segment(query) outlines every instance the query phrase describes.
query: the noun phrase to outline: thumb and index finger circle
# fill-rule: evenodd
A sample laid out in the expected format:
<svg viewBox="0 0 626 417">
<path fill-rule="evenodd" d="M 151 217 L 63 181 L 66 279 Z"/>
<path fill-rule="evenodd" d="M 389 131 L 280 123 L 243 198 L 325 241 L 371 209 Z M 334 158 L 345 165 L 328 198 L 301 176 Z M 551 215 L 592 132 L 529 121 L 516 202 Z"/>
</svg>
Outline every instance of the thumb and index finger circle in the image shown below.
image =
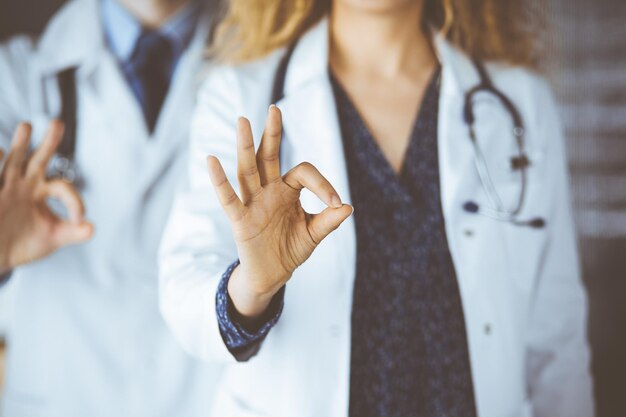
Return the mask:
<svg viewBox="0 0 626 417">
<path fill-rule="evenodd" d="M 316 167 L 309 163 L 303 162 L 284 175 L 283 179 L 286 184 L 295 190 L 300 191 L 305 188 L 311 191 L 328 206 L 320 213 L 311 215 L 308 224 L 308 230 L 311 237 L 316 244 L 318 244 L 333 231 L 337 229 L 343 221 L 347 219 L 353 212 L 353 207 L 347 204 L 343 204 L 337 192 L 330 182 L 322 175 Z"/>
<path fill-rule="evenodd" d="M 84 205 L 76 189 L 70 184 L 60 179 L 56 179 L 46 182 L 46 196 L 59 200 L 67 209 L 68 219 L 60 221 L 55 232 L 57 244 L 60 246 L 82 242 L 90 238 L 93 233 L 93 225 L 84 219 L 85 209 Z"/>
</svg>

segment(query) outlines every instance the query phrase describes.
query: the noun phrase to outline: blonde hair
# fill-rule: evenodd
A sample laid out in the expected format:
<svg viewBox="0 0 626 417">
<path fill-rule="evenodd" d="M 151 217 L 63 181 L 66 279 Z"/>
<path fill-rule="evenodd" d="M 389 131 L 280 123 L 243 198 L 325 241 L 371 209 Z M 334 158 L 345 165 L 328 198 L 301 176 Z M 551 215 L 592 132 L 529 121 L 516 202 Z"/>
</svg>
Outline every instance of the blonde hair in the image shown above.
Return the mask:
<svg viewBox="0 0 626 417">
<path fill-rule="evenodd" d="M 500 61 L 515 65 L 537 67 L 539 60 L 537 38 L 543 27 L 543 22 L 533 6 L 536 2 L 528 0 L 424 0 L 423 25 L 439 31 L 451 42 L 473 58 L 481 60 Z M 233 63 L 249 61 L 263 56 L 278 48 L 286 46 L 294 42 L 308 29 L 329 13 L 332 0 L 229 0 L 224 5 L 224 17 L 216 31 L 216 35 L 209 51 L 220 60 Z"/>
</svg>

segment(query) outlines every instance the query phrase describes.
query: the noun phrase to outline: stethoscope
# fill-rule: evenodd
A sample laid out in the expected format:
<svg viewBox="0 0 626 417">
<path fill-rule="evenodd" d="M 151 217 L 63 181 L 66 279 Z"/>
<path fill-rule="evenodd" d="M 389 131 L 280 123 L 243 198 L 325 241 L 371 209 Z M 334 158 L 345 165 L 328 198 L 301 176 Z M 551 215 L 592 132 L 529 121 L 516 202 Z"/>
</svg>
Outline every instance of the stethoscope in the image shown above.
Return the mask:
<svg viewBox="0 0 626 417">
<path fill-rule="evenodd" d="M 80 190 L 84 187 L 84 182 L 77 166 L 75 158 L 77 139 L 77 113 L 78 107 L 77 100 L 76 77 L 77 67 L 71 67 L 62 71 L 57 74 L 57 82 L 59 87 L 61 106 L 61 110 L 59 118 L 64 124 L 64 135 L 55 155 L 51 162 L 48 172 L 49 178 L 57 178 L 72 184 Z"/>
<path fill-rule="evenodd" d="M 502 92 L 496 88 L 483 64 L 476 60 L 472 60 L 480 78 L 480 83 L 465 93 L 463 113 L 464 121 L 468 127 L 469 135 L 475 155 L 474 161 L 480 181 L 489 201 L 490 207 L 484 207 L 471 200 L 464 203 L 463 208 L 467 213 L 480 214 L 496 220 L 510 223 L 517 226 L 525 226 L 538 229 L 545 227 L 546 221 L 540 217 L 520 220 L 519 215 L 523 207 L 527 188 L 527 172 L 530 162 L 525 150 L 525 128 L 521 116 L 512 101 Z M 520 189 L 517 202 L 512 209 L 505 208 L 493 182 L 482 150 L 478 142 L 474 127 L 475 122 L 474 105 L 476 95 L 481 92 L 488 93 L 497 98 L 510 116 L 512 123 L 512 134 L 515 139 L 517 153 L 510 158 L 510 169 L 519 172 L 520 182 Z"/>
<path fill-rule="evenodd" d="M 527 173 L 530 162 L 525 150 L 525 129 L 520 113 L 510 99 L 494 85 L 484 65 L 476 60 L 472 60 L 481 80 L 477 85 L 466 92 L 464 100 L 463 119 L 468 128 L 469 135 L 474 153 L 475 166 L 482 186 L 487 196 L 489 207 L 482 206 L 472 200 L 467 201 L 461 206 L 464 211 L 471 214 L 479 214 L 492 219 L 514 225 L 540 229 L 545 227 L 546 222 L 541 216 L 528 219 L 520 219 L 519 215 L 523 207 L 528 184 Z M 516 203 L 512 209 L 506 209 L 491 177 L 484 155 L 478 141 L 474 126 L 475 122 L 474 101 L 478 93 L 488 93 L 495 96 L 510 116 L 513 125 L 512 130 L 517 152 L 510 159 L 510 166 L 513 171 L 519 172 L 520 182 L 520 190 Z M 280 61 L 276 71 L 272 90 L 271 103 L 276 103 L 284 97 L 284 88 L 287 69 L 296 44 L 295 42 L 288 49 Z"/>
</svg>

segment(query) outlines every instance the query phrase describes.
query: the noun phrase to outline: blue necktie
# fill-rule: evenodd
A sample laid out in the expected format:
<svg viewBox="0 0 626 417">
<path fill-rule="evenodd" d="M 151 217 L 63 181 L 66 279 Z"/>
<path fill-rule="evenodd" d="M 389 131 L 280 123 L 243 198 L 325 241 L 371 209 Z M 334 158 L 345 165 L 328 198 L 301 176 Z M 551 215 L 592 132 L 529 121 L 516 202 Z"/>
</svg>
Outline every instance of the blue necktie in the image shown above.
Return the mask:
<svg viewBox="0 0 626 417">
<path fill-rule="evenodd" d="M 141 105 L 148 130 L 152 133 L 156 125 L 160 111 L 168 90 L 173 66 L 173 47 L 167 38 L 156 31 L 148 31 L 144 30 L 138 40 L 130 61 L 130 67 L 127 72 L 131 87 Z"/>
</svg>

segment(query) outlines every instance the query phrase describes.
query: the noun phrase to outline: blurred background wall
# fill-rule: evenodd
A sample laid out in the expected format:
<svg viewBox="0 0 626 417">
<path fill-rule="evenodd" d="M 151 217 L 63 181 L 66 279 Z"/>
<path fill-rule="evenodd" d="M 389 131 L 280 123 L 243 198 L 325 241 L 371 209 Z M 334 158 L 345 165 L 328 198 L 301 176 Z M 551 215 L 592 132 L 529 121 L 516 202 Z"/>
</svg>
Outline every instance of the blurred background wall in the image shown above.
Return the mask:
<svg viewBox="0 0 626 417">
<path fill-rule="evenodd" d="M 4 40 L 15 33 L 22 33 L 37 34 L 41 32 L 50 16 L 66 1 L 64 0 L 0 0 L 0 40 Z"/>
<path fill-rule="evenodd" d="M 626 3 L 622 0 L 544 0 L 543 7 L 551 25 L 551 35 L 548 74 L 559 100 L 568 143 L 573 193 L 585 281 L 590 296 L 590 338 L 594 356 L 593 369 L 596 387 L 596 399 L 599 417 L 626 417 Z M 18 32 L 37 33 L 42 29 L 50 15 L 63 4 L 64 0 L 0 0 L 0 41 Z M 0 290 L 0 330 L 3 322 L 2 310 L 7 304 Z"/>
<path fill-rule="evenodd" d="M 573 196 L 585 281 L 590 301 L 589 333 L 594 356 L 593 368 L 595 380 L 598 416 L 626 416 L 626 3 L 622 0 L 547 0 L 552 17 L 553 48 L 556 59 L 551 63 L 549 74 L 559 100 L 568 144 Z"/>
</svg>

